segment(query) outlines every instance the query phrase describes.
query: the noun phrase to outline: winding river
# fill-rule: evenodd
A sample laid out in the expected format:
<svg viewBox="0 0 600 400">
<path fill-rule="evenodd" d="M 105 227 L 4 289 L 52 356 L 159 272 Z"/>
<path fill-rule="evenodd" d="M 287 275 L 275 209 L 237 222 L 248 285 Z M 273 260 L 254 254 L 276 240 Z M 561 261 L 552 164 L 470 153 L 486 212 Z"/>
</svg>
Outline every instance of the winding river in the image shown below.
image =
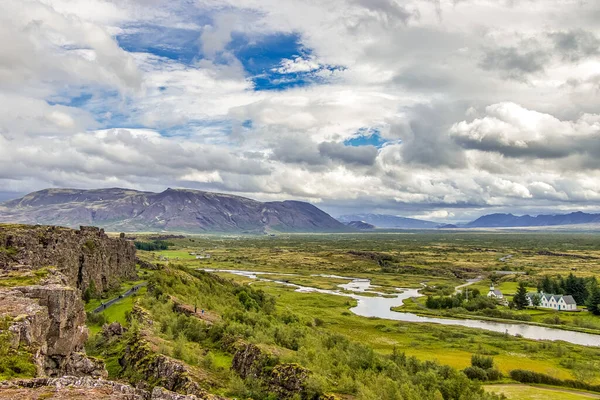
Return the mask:
<svg viewBox="0 0 600 400">
<path fill-rule="evenodd" d="M 383 297 L 383 293 L 377 292 L 376 287 L 368 279 L 364 279 L 332 275 L 312 275 L 323 277 L 346 279 L 350 282 L 337 286 L 347 291 L 321 289 L 297 285 L 284 281 L 259 277 L 272 275 L 283 276 L 297 276 L 299 275 L 235 270 L 225 270 L 203 269 L 208 272 L 218 272 L 234 274 L 261 281 L 274 282 L 293 287 L 299 292 L 315 292 L 350 297 L 357 300 L 357 306 L 349 310 L 355 314 L 361 316 L 416 323 L 435 323 L 445 325 L 460 326 L 521 336 L 528 339 L 562 341 L 585 346 L 600 346 L 600 335 L 550 328 L 519 323 L 506 323 L 466 319 L 456 319 L 421 316 L 411 313 L 391 311 L 391 308 L 402 305 L 405 299 L 422 296 L 417 289 L 397 289 L 399 293 L 392 296 Z M 364 296 L 359 293 L 371 293 L 379 296 Z"/>
</svg>

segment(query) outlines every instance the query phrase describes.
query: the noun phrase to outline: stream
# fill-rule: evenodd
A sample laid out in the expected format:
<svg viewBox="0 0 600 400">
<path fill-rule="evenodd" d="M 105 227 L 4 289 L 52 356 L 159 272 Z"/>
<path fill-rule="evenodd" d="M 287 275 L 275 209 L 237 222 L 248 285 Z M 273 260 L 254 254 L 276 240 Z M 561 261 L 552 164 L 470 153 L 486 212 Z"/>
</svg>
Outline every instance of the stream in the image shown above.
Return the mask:
<svg viewBox="0 0 600 400">
<path fill-rule="evenodd" d="M 328 290 L 302 286 L 279 280 L 262 278 L 258 277 L 271 275 L 284 276 L 298 276 L 300 275 L 250 271 L 203 269 L 207 272 L 214 272 L 229 273 L 260 281 L 273 282 L 296 288 L 297 292 L 313 292 L 344 296 L 353 298 L 357 300 L 357 306 L 349 310 L 358 316 L 417 323 L 432 323 L 480 329 L 513 335 L 517 335 L 530 339 L 541 340 L 562 341 L 585 346 L 600 346 L 600 335 L 550 328 L 519 323 L 507 323 L 478 320 L 441 318 L 421 316 L 412 313 L 391 311 L 391 308 L 402 305 L 404 300 L 414 297 L 422 297 L 418 289 L 405 289 L 397 288 L 398 293 L 392 297 L 376 291 L 377 286 L 372 285 L 369 279 L 354 278 L 335 275 L 327 275 L 319 274 L 311 276 L 347 279 L 349 283 L 338 285 L 341 290 Z M 379 295 L 374 297 L 361 295 L 359 293 L 367 293 Z M 342 289 L 353 293 L 341 292 Z"/>
</svg>

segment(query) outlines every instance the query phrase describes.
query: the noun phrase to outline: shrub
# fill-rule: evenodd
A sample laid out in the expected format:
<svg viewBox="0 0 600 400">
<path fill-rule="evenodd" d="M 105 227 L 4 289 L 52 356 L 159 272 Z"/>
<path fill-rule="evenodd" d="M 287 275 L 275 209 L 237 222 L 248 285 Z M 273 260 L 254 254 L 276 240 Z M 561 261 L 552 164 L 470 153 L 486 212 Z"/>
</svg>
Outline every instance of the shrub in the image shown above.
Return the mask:
<svg viewBox="0 0 600 400">
<path fill-rule="evenodd" d="M 472 380 L 486 381 L 488 380 L 487 373 L 484 369 L 475 366 L 466 367 L 463 371 L 468 378 Z"/>
<path fill-rule="evenodd" d="M 484 370 L 490 369 L 493 368 L 493 359 L 492 357 L 482 356 L 484 355 L 473 354 L 471 360 L 471 365 L 474 367 L 478 367 Z"/>
</svg>

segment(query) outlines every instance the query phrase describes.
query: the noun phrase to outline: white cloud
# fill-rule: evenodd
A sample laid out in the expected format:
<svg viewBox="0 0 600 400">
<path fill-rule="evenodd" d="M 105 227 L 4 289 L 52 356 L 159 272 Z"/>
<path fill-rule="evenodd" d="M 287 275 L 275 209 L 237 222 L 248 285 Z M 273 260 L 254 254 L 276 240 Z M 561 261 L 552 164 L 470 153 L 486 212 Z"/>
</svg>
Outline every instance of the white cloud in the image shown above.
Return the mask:
<svg viewBox="0 0 600 400">
<path fill-rule="evenodd" d="M 286 58 L 282 60 L 279 67 L 271 69 L 274 71 L 283 74 L 303 73 L 308 72 L 319 70 L 321 66 L 314 57 L 310 57 L 306 58 L 304 57 L 298 56 L 290 60 Z"/>
<path fill-rule="evenodd" d="M 337 207 L 376 208 L 394 211 L 411 207 L 410 215 L 452 221 L 490 209 L 589 209 L 600 197 L 600 133 L 598 68 L 600 57 L 594 49 L 600 30 L 593 16 L 600 13 L 599 4 L 575 0 L 511 2 L 489 0 L 395 1 L 334 0 L 320 3 L 291 0 L 207 0 L 162 2 L 151 0 L 6 0 L 0 3 L 0 182 L 8 190 L 23 191 L 49 186 L 127 186 L 150 189 L 185 185 L 239 193 L 262 199 L 298 198 L 318 202 L 333 210 Z M 258 61 L 251 57 L 239 61 L 231 47 L 239 34 L 259 49 L 266 35 L 295 35 L 299 48 L 264 67 L 266 74 L 318 76 L 313 85 L 259 92 L 245 66 Z M 166 34 L 147 39 L 159 49 L 174 49 L 159 42 L 180 28 L 193 37 L 192 61 L 121 49 L 116 34 L 144 34 L 149 26 L 159 26 Z M 366 129 L 391 142 L 380 148 L 351 149 L 343 143 Z M 92 96 L 83 106 L 70 100 L 82 94 Z"/>
</svg>

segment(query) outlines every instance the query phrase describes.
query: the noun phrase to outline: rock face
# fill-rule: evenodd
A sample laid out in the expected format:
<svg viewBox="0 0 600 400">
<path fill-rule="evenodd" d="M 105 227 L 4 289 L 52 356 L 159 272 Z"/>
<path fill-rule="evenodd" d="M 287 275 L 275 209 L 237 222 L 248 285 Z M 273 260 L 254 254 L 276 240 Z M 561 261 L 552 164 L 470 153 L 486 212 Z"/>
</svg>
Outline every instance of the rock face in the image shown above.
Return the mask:
<svg viewBox="0 0 600 400">
<path fill-rule="evenodd" d="M 86 316 L 81 293 L 93 282 L 97 290 L 105 290 L 120 283 L 121 279 L 135 277 L 135 248 L 131 243 L 121 239 L 111 239 L 100 229 L 83 227 L 78 231 L 56 227 L 11 225 L 0 227 L 0 286 L 9 286 L 3 282 L 14 282 L 13 287 L 0 289 L 0 317 L 10 318 L 11 346 L 15 349 L 26 348 L 31 354 L 39 376 L 55 377 L 65 375 L 101 377 L 107 375 L 103 363 L 85 355 L 83 346 L 89 334 L 85 324 Z"/>
<path fill-rule="evenodd" d="M 135 278 L 135 248 L 132 243 L 123 239 L 113 239 L 108 237 L 103 230 L 92 227 L 82 227 L 78 230 L 69 229 L 51 226 L 40 226 L 0 225 L 0 271 L 25 267 L 31 269 L 37 269 L 50 266 L 55 267 L 66 277 L 68 285 L 84 290 L 94 281 L 94 285 L 99 292 L 118 285 L 121 280 Z"/>
<path fill-rule="evenodd" d="M 185 364 L 166 356 L 153 352 L 148 344 L 140 334 L 132 337 L 128 343 L 124 353 L 119 362 L 127 376 L 129 371 L 133 371 L 136 377 L 142 377 L 142 380 L 135 382 L 139 387 L 144 389 L 154 386 L 160 386 L 170 391 L 186 395 L 192 395 L 201 400 L 218 400 L 222 398 L 210 394 L 200 387 L 196 381 L 192 379 L 191 372 Z M 162 397 L 166 399 L 179 399 L 176 397 Z"/>
<path fill-rule="evenodd" d="M 102 379 L 94 379 L 87 377 L 78 377 L 67 376 L 59 378 L 41 378 L 0 382 L 0 399 L 19 399 L 23 400 L 59 399 L 106 400 L 200 400 L 197 396 L 177 394 L 159 387 L 150 392 L 121 383 Z"/>
<path fill-rule="evenodd" d="M 107 376 L 103 363 L 85 356 L 84 351 L 84 344 L 89 333 L 85 325 L 85 314 L 80 291 L 70 287 L 57 284 L 47 284 L 21 287 L 0 291 L 0 315 L 12 317 L 12 323 L 9 329 L 12 334 L 11 343 L 12 348 L 26 347 L 32 352 L 38 375 L 54 377 L 66 374 L 80 376 L 92 376 L 96 377 Z"/>
<path fill-rule="evenodd" d="M 322 232 L 349 231 L 350 229 L 321 210 L 308 203 L 295 201 L 269 202 L 264 203 L 243 197 L 191 190 L 169 189 L 161 193 L 143 192 L 125 189 L 76 190 L 72 189 L 48 189 L 29 194 L 22 198 L 4 203 L 0 205 L 0 222 L 58 225 L 72 227 L 83 225 L 93 225 L 116 231 L 141 231 L 156 230 L 198 232 L 263 232 L 267 230 L 273 230 L 285 232 Z"/>
<path fill-rule="evenodd" d="M 298 395 L 302 398 L 307 398 L 307 381 L 310 375 L 310 371 L 300 365 L 291 363 L 275 364 L 276 360 L 269 354 L 253 344 L 236 343 L 237 350 L 232 361 L 232 370 L 236 372 L 241 378 L 253 378 L 262 380 L 269 391 L 276 394 L 278 399 L 288 399 Z M 325 399 L 322 395 L 319 399 Z M 274 368 L 265 368 L 271 366 Z"/>
</svg>

